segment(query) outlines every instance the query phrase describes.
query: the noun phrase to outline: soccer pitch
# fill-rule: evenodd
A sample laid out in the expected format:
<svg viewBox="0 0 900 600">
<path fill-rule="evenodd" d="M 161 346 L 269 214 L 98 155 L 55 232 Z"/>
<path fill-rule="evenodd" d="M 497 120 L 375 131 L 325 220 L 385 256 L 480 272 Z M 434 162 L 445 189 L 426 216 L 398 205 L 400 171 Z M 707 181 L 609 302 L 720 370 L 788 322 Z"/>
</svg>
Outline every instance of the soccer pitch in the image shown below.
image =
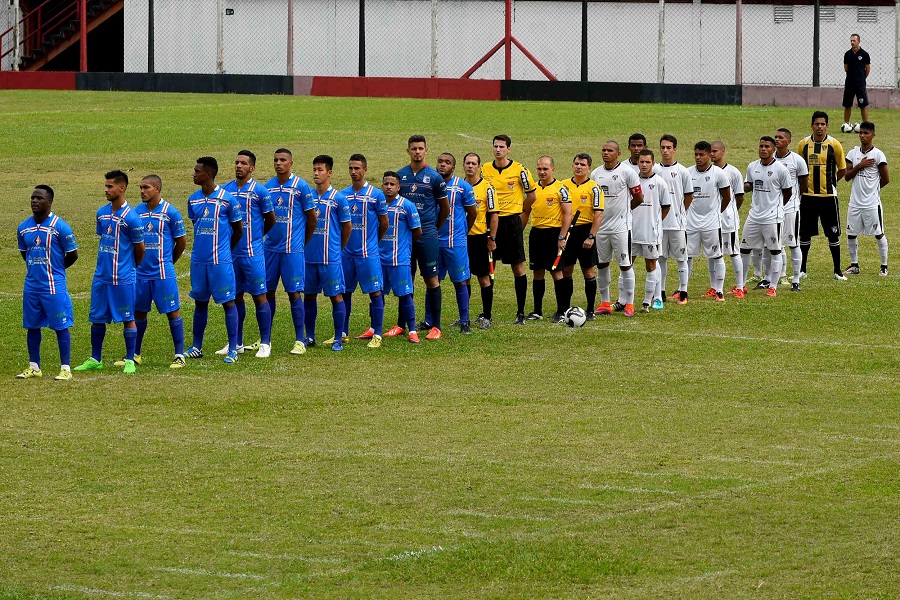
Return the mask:
<svg viewBox="0 0 900 600">
<path fill-rule="evenodd" d="M 487 102 L 65 92 L 0 92 L 0 141 L 9 161 L 0 174 L 0 277 L 0 395 L 0 598 L 894 598 L 900 596 L 900 400 L 899 262 L 881 279 L 874 239 L 860 238 L 861 275 L 834 282 L 825 238 L 814 238 L 804 291 L 767 298 L 761 291 L 720 305 L 701 297 L 708 284 L 705 260 L 697 260 L 689 303 L 627 320 L 617 313 L 573 331 L 544 321 L 512 328 L 515 304 L 510 268 L 497 266 L 494 329 L 463 337 L 447 326 L 445 339 L 415 346 L 395 337 L 377 351 L 353 341 L 341 354 L 317 347 L 300 357 L 287 355 L 294 338 L 284 300 L 278 305 L 270 360 L 246 355 L 230 368 L 210 353 L 226 339 L 221 309 L 211 309 L 205 358 L 171 373 L 171 343 L 164 317 L 152 312 L 139 373 L 129 378 L 109 366 L 123 351 L 120 325 L 111 327 L 105 346 L 107 370 L 66 381 L 13 379 L 28 362 L 20 308 L 24 267 L 15 245 L 15 226 L 31 214 L 28 199 L 35 184 L 47 183 L 57 190 L 53 210 L 74 226 L 81 258 L 68 272 L 77 325 L 73 331 L 73 365 L 89 356 L 88 296 L 96 255 L 94 213 L 103 203 L 103 173 L 116 167 L 130 172 L 129 202 L 138 203 L 137 180 L 151 171 L 163 177 L 163 196 L 184 212 L 196 157 L 211 154 L 220 160 L 219 184 L 232 179 L 232 158 L 244 147 L 258 154 L 258 181 L 272 177 L 271 153 L 282 145 L 294 151 L 296 173 L 310 181 L 312 155 L 335 156 L 335 188 L 349 185 L 345 159 L 355 151 L 368 156 L 370 181 L 407 163 L 406 140 L 411 133 L 426 134 L 433 164 L 439 152 L 476 152 L 489 161 L 492 135 L 507 132 L 513 141 L 511 157 L 532 168 L 540 154 L 556 157 L 558 179 L 570 177 L 572 155 L 587 150 L 599 165 L 601 143 L 641 131 L 655 151 L 662 132 L 679 137 L 679 161 L 690 167 L 696 140 L 725 140 L 728 161 L 744 172 L 762 136 L 788 126 L 796 143 L 809 132 L 811 108 Z M 900 180 L 900 112 L 872 111 L 880 147 Z M 887 238 L 900 249 L 900 183 L 883 189 Z M 189 343 L 191 312 L 185 259 L 177 264 Z M 351 335 L 366 328 L 368 300 L 356 292 Z M 58 369 L 55 338 L 44 331 L 44 373 Z M 832 108 L 830 130 L 849 152 L 859 138 L 839 132 L 841 112 Z M 457 316 L 453 295 L 445 284 L 444 322 Z M 320 303 L 319 337 L 330 328 L 330 311 Z M 397 300 L 389 298 L 385 324 L 394 324 Z M 581 279 L 576 275 L 575 304 L 585 304 Z M 245 324 L 248 338 L 256 334 L 252 309 Z M 849 183 L 838 186 L 845 216 Z M 636 266 L 639 297 L 645 270 Z"/>
</svg>

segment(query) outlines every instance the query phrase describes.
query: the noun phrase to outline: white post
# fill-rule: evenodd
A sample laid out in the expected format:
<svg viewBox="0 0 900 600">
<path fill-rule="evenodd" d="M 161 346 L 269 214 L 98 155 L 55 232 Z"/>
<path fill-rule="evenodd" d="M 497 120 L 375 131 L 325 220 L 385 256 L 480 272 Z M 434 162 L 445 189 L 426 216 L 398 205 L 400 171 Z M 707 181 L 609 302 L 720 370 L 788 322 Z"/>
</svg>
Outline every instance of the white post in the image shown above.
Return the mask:
<svg viewBox="0 0 900 600">
<path fill-rule="evenodd" d="M 735 85 L 742 85 L 742 0 L 736 0 L 736 29 L 735 52 Z"/>
<path fill-rule="evenodd" d="M 665 0 L 659 0 L 659 13 L 658 36 L 658 73 L 657 75 L 658 83 L 663 84 L 665 83 Z"/>
<path fill-rule="evenodd" d="M 217 74 L 224 74 L 224 45 L 223 41 L 224 29 L 224 0 L 217 0 L 217 45 L 216 49 L 217 53 Z"/>
<path fill-rule="evenodd" d="M 294 23 L 293 18 L 294 8 L 294 4 L 293 0 L 288 0 L 288 16 L 287 25 L 288 29 L 287 34 L 287 59 L 286 72 L 287 76 L 294 76 Z"/>
<path fill-rule="evenodd" d="M 438 0 L 432 0 L 431 5 L 431 77 L 435 79 L 438 75 L 438 57 L 437 34 L 438 21 L 437 17 L 438 5 Z"/>
<path fill-rule="evenodd" d="M 895 4 L 895 84 L 896 87 L 900 87 L 900 0 L 897 0 Z"/>
<path fill-rule="evenodd" d="M 692 6 L 693 10 L 694 34 L 696 39 L 702 39 L 702 9 L 701 0 L 693 0 Z M 693 75 L 693 83 L 698 84 L 702 84 L 702 68 L 692 69 Z M 699 54 L 696 58 L 696 64 L 701 66 L 702 62 L 703 43 L 700 43 L 695 46 Z"/>
<path fill-rule="evenodd" d="M 22 18 L 20 4 L 19 0 L 14 0 L 13 21 L 13 25 L 14 29 L 13 34 L 13 40 L 14 48 L 12 56 L 12 70 L 18 71 L 21 59 L 21 47 L 22 25 L 20 22 Z"/>
</svg>

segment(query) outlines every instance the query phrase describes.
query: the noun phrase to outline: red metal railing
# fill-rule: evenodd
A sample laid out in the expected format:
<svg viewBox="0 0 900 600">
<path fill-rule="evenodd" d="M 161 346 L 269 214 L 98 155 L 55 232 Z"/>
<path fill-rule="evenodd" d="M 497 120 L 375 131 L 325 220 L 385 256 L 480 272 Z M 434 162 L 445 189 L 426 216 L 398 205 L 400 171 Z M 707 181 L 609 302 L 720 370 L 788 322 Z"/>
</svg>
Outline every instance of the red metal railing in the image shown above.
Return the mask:
<svg viewBox="0 0 900 600">
<path fill-rule="evenodd" d="M 9 48 L 0 54 L 0 70 L 2 70 L 2 63 L 3 59 L 20 47 L 22 56 L 31 55 L 35 50 L 40 49 L 48 50 L 53 44 L 49 43 L 51 37 L 62 29 L 65 24 L 80 22 L 80 32 L 84 32 L 86 23 L 84 18 L 78 17 L 85 14 L 86 0 L 74 0 L 61 6 L 57 0 L 46 0 L 42 4 L 23 16 L 18 22 L 0 34 L 0 51 L 8 44 Z M 25 32 L 17 44 L 9 43 L 7 36 L 14 36 L 15 29 L 21 26 Z"/>
</svg>

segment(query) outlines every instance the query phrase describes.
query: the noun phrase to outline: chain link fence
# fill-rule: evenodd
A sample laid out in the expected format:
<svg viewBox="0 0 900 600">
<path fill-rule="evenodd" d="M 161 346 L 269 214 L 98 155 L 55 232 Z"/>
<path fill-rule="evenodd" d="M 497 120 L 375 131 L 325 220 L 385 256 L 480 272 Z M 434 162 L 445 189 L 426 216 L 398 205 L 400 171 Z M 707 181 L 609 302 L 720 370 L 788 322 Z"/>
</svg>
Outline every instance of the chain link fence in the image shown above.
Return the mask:
<svg viewBox="0 0 900 600">
<path fill-rule="evenodd" d="M 398 77 L 461 78 L 505 38 L 506 3 L 498 0 L 193 0 L 125 0 L 126 71 L 135 72 Z M 520 0 L 511 4 L 511 78 L 525 80 L 545 79 L 545 74 L 520 48 L 525 49 L 558 80 L 688 84 L 813 85 L 814 7 L 809 5 L 755 4 L 686 3 Z M 898 37 L 895 7 L 845 5 L 821 5 L 819 24 L 820 86 L 840 87 L 844 82 L 843 59 L 851 33 L 858 33 L 873 59 L 869 87 L 896 87 L 895 59 Z M 507 70 L 503 46 L 472 72 L 472 78 L 503 79 Z"/>
</svg>

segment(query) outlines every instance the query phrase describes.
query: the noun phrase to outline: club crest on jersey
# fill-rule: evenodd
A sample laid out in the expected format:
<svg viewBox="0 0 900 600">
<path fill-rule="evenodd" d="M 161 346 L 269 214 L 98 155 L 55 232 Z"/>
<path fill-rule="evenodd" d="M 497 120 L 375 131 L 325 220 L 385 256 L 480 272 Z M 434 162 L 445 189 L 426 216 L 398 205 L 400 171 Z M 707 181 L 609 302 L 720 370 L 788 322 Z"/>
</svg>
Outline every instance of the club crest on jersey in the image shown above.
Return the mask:
<svg viewBox="0 0 900 600">
<path fill-rule="evenodd" d="M 612 178 L 615 182 L 618 178 L 618 175 L 614 175 L 613 174 Z"/>
<path fill-rule="evenodd" d="M 710 181 L 711 177 L 707 175 L 706 177 L 705 175 L 705 181 Z"/>
<path fill-rule="evenodd" d="M 653 190 L 655 188 L 655 184 L 651 183 L 649 184 L 647 185 L 649 185 L 649 189 Z"/>
<path fill-rule="evenodd" d="M 676 177 L 676 173 L 674 171 L 670 173 L 670 177 L 674 179 Z"/>
<path fill-rule="evenodd" d="M 351 211 L 354 213 L 358 212 L 358 206 L 357 204 L 353 204 Z"/>
<path fill-rule="evenodd" d="M 430 176 L 424 176 L 423 179 L 423 183 L 425 184 L 429 184 L 430 182 Z"/>
<path fill-rule="evenodd" d="M 552 207 L 554 200 L 552 199 L 548 199 L 547 198 L 546 203 L 548 207 Z"/>
<path fill-rule="evenodd" d="M 767 175 L 770 176 L 771 176 L 773 172 L 770 169 L 768 172 L 767 170 Z"/>
</svg>

